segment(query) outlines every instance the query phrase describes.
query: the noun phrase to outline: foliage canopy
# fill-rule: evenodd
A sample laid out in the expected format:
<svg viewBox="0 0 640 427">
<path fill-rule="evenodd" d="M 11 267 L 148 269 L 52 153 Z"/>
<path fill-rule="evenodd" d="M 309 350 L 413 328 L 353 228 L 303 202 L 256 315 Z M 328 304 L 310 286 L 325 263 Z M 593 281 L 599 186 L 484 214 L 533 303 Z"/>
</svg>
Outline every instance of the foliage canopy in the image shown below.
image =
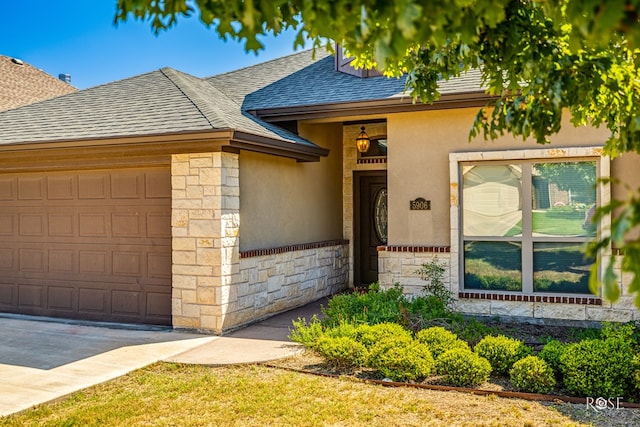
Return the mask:
<svg viewBox="0 0 640 427">
<path fill-rule="evenodd" d="M 607 128 L 610 136 L 605 145 L 605 153 L 613 157 L 629 151 L 640 152 L 640 77 L 638 73 L 638 54 L 640 45 L 639 0 L 397 0 L 391 1 L 367 0 L 118 0 L 115 21 L 124 22 L 130 17 L 149 22 L 155 33 L 170 28 L 183 18 L 194 14 L 223 39 L 231 38 L 243 41 L 248 52 L 263 48 L 259 37 L 292 28 L 297 31 L 296 47 L 310 40 L 314 47 L 331 46 L 327 41 L 339 42 L 354 59 L 354 66 L 376 67 L 389 76 L 408 75 L 407 88 L 416 100 L 432 102 L 438 99 L 437 80 L 454 78 L 472 68 L 480 68 L 488 94 L 494 95 L 493 100 L 478 112 L 469 137 L 480 135 L 492 139 L 507 133 L 543 144 L 560 129 L 563 112 L 569 112 L 572 124 Z M 623 212 L 628 221 L 612 222 L 611 236 L 593 244 L 592 251 L 598 252 L 612 243 L 623 252 L 622 270 L 632 273 L 631 291 L 637 294 L 636 304 L 640 307 L 640 242 L 632 235 L 640 223 L 640 200 L 633 189 L 628 199 L 614 206 Z M 619 293 L 617 280 L 605 279 L 605 296 L 614 300 Z M 609 205 L 600 214 L 613 210 Z"/>
</svg>

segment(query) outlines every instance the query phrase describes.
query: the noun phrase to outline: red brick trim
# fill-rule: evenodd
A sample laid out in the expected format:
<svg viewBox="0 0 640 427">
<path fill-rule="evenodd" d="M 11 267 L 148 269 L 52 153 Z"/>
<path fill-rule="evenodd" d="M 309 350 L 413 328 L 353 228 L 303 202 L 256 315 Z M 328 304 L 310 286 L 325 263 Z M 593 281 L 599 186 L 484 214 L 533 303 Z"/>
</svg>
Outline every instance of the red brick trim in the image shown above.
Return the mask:
<svg viewBox="0 0 640 427">
<path fill-rule="evenodd" d="M 601 298 L 593 297 L 550 296 L 536 295 L 510 294 L 487 293 L 479 292 L 459 292 L 458 295 L 460 299 L 474 299 L 489 300 L 506 301 L 527 302 L 550 303 L 578 304 L 585 305 L 595 305 L 600 306 L 604 303 Z"/>
<path fill-rule="evenodd" d="M 332 241 L 327 241 L 290 245 L 273 248 L 260 249 L 244 251 L 240 251 L 240 258 L 247 258 L 268 255 L 278 254 L 295 251 L 314 249 L 332 246 L 345 245 L 350 242 L 347 240 L 330 240 Z"/>
<path fill-rule="evenodd" d="M 361 158 L 357 159 L 357 164 L 385 164 L 387 163 L 387 159 L 386 157 L 384 158 Z"/>
<path fill-rule="evenodd" d="M 413 246 L 391 245 L 385 246 L 378 246 L 377 249 L 378 252 L 401 252 L 424 253 L 449 253 L 451 248 L 448 246 Z"/>
</svg>

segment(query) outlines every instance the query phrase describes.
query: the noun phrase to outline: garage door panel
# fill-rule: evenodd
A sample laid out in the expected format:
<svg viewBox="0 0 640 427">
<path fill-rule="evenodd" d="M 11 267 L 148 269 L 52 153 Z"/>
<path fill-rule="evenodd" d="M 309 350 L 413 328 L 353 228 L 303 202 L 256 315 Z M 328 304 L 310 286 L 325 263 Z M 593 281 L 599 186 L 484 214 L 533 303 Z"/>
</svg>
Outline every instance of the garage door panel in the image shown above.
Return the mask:
<svg viewBox="0 0 640 427">
<path fill-rule="evenodd" d="M 79 250 L 79 272 L 85 275 L 100 275 L 102 276 L 110 274 L 111 257 L 109 252 L 104 250 Z"/>
<path fill-rule="evenodd" d="M 114 315 L 127 316 L 137 316 L 140 311 L 141 297 L 140 293 L 135 291 L 115 290 L 111 292 L 112 312 Z"/>
<path fill-rule="evenodd" d="M 49 177 L 42 174 L 0 175 L 0 234 L 5 247 L 0 249 L 0 310 L 20 313 L 106 321 L 164 324 L 171 323 L 171 224 L 170 173 L 168 168 L 151 168 L 144 170 L 125 170 L 52 173 Z"/>
<path fill-rule="evenodd" d="M 84 212 L 79 214 L 79 237 L 108 237 L 107 229 L 110 228 L 108 217 L 109 216 L 105 213 Z"/>
<path fill-rule="evenodd" d="M 100 174 L 95 173 L 91 174 L 78 175 L 78 200 L 107 199 L 108 197 L 108 187 L 109 189 L 108 180 L 109 176 L 106 174 Z"/>
<path fill-rule="evenodd" d="M 7 272 L 7 273 L 15 271 L 16 267 L 16 262 L 15 249 L 11 248 L 0 248 L 0 272 Z"/>
<path fill-rule="evenodd" d="M 19 269 L 21 272 L 32 273 L 44 273 L 48 271 L 46 267 L 47 262 L 46 249 L 42 248 L 21 248 L 19 251 Z"/>
<path fill-rule="evenodd" d="M 17 304 L 17 287 L 15 283 L 0 282 L 0 307 L 7 308 L 15 307 Z"/>
<path fill-rule="evenodd" d="M 41 310 L 43 307 L 43 296 L 45 288 L 44 286 L 30 284 L 19 284 L 18 289 L 18 306 L 24 308 L 34 309 Z"/>
<path fill-rule="evenodd" d="M 36 200 L 41 201 L 45 199 L 45 177 L 19 177 L 18 180 L 18 200 Z"/>
<path fill-rule="evenodd" d="M 55 176 L 47 178 L 47 200 L 73 200 L 77 198 L 76 190 L 77 188 L 76 176 Z"/>
<path fill-rule="evenodd" d="M 12 201 L 16 198 L 15 191 L 17 179 L 14 177 L 0 177 L 0 201 Z"/>
<path fill-rule="evenodd" d="M 72 312 L 77 311 L 76 302 L 76 293 L 74 287 L 53 286 L 49 286 L 47 289 L 47 310 L 68 311 Z"/>
<path fill-rule="evenodd" d="M 0 213 L 0 236 L 6 237 L 13 236 L 17 235 L 16 219 L 16 215 L 9 213 Z"/>
<path fill-rule="evenodd" d="M 147 305 L 146 309 L 149 317 L 162 317 L 166 316 L 166 313 L 171 313 L 171 297 L 164 293 L 156 293 L 148 292 L 147 295 Z"/>
<path fill-rule="evenodd" d="M 101 288 L 96 289 L 88 288 L 79 288 L 79 294 L 78 311 L 82 314 L 91 314 L 95 315 L 96 313 L 100 314 L 108 312 L 107 299 L 108 290 Z"/>
<path fill-rule="evenodd" d="M 111 175 L 111 197 L 115 199 L 139 199 L 143 197 L 143 187 L 144 175 L 137 173 L 121 173 L 116 175 Z"/>
<path fill-rule="evenodd" d="M 158 237 L 163 238 L 171 238 L 171 215 L 166 213 L 160 212 L 147 212 L 146 229 L 146 236 L 150 238 Z"/>
<path fill-rule="evenodd" d="M 76 258 L 76 254 L 73 250 L 67 249 L 50 249 L 48 259 L 48 271 L 52 273 L 66 274 L 77 273 L 76 267 L 77 263 Z"/>
<path fill-rule="evenodd" d="M 133 212 L 127 212 L 125 213 L 113 213 L 111 216 L 112 232 L 112 236 L 117 237 L 121 237 L 144 238 L 145 236 L 141 222 L 143 222 L 144 218 L 141 219 L 139 213 Z"/>
<path fill-rule="evenodd" d="M 76 214 L 72 212 L 54 212 L 48 214 L 48 237 L 64 237 L 73 238 L 77 235 Z"/>
<path fill-rule="evenodd" d="M 166 253 L 147 253 L 147 270 L 149 278 L 171 279 L 172 272 L 171 255 Z"/>
<path fill-rule="evenodd" d="M 114 275 L 121 276 L 140 276 L 142 273 L 141 260 L 141 256 L 140 252 L 122 251 L 113 251 L 113 261 L 112 270 Z"/>
<path fill-rule="evenodd" d="M 47 225 L 46 216 L 44 212 L 30 212 L 20 214 L 19 221 L 19 236 L 26 236 L 45 237 L 45 232 Z"/>
</svg>

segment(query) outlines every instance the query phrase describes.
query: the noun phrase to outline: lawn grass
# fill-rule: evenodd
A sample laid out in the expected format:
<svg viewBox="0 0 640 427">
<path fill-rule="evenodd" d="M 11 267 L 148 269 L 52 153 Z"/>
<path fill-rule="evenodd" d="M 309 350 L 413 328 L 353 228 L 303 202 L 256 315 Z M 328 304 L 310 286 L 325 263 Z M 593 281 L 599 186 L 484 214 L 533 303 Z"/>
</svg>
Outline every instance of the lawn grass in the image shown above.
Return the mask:
<svg viewBox="0 0 640 427">
<path fill-rule="evenodd" d="M 292 372 L 286 370 L 253 365 L 222 367 L 191 366 L 165 363 L 157 363 L 112 381 L 74 394 L 60 402 L 41 406 L 0 420 L 2 426 L 229 426 L 362 426 L 452 426 L 456 425 L 517 426 L 585 426 L 552 407 L 533 402 L 453 392 L 444 392 L 406 388 L 387 388 L 344 379 L 333 379 Z"/>
</svg>

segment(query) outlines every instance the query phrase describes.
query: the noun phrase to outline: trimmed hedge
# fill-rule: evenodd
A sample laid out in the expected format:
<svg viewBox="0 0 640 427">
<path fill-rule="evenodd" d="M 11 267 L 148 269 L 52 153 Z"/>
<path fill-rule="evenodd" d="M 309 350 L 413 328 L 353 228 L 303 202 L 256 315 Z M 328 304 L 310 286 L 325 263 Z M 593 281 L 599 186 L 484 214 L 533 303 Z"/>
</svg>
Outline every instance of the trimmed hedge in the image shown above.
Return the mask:
<svg viewBox="0 0 640 427">
<path fill-rule="evenodd" d="M 440 326 L 436 326 L 421 330 L 416 335 L 416 339 L 429 347 L 433 357 L 437 360 L 441 354 L 442 354 L 446 351 L 456 348 L 471 350 L 470 349 L 469 345 L 465 342 L 457 338 L 457 335 Z"/>
<path fill-rule="evenodd" d="M 443 353 L 436 361 L 436 371 L 444 377 L 444 381 L 450 385 L 464 387 L 474 387 L 487 381 L 492 370 L 489 361 L 468 349 L 460 348 L 454 348 Z"/>
<path fill-rule="evenodd" d="M 513 385 L 521 391 L 537 393 L 547 393 L 554 389 L 555 383 L 554 373 L 551 367 L 549 367 L 545 361 L 539 357 L 530 355 L 514 363 L 510 371 L 510 380 Z"/>
<path fill-rule="evenodd" d="M 509 371 L 515 362 L 532 353 L 532 350 L 519 340 L 501 335 L 496 336 L 486 336 L 475 346 L 474 351 L 489 361 L 495 374 L 506 375 Z"/>
<path fill-rule="evenodd" d="M 367 365 L 380 373 L 382 377 L 388 378 L 394 381 L 423 381 L 431 372 L 434 365 L 434 360 L 427 346 L 414 340 L 408 341 L 402 339 L 388 338 L 376 344 L 371 348 Z"/>
</svg>

